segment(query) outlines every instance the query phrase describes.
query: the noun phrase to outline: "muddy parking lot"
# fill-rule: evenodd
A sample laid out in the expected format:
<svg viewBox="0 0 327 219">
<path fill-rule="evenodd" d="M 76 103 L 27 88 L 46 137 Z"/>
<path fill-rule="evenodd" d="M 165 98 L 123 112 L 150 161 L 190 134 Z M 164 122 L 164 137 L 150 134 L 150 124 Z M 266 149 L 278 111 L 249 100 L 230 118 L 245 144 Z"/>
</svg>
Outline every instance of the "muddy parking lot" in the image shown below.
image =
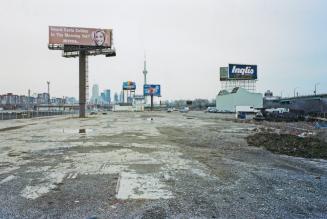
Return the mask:
<svg viewBox="0 0 327 219">
<path fill-rule="evenodd" d="M 207 114 L 200 112 L 191 112 L 187 114 L 159 112 L 145 113 L 110 113 L 106 115 L 96 115 L 83 119 L 68 117 L 47 118 L 26 120 L 4 121 L 0 123 L 0 218 L 228 218 L 327 218 L 327 161 L 322 159 L 312 159 L 273 154 L 262 147 L 252 147 L 247 144 L 246 137 L 257 133 L 261 126 L 257 124 L 233 122 L 233 115 Z"/>
</svg>

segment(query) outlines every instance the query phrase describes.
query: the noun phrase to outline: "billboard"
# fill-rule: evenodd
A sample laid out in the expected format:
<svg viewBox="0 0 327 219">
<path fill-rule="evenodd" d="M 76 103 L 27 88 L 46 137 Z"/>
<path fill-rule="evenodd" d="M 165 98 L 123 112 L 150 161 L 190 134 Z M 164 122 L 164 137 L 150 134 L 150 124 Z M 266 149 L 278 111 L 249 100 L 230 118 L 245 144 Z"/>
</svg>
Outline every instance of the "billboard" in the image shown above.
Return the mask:
<svg viewBox="0 0 327 219">
<path fill-rule="evenodd" d="M 111 29 L 84 28 L 76 27 L 49 26 L 49 44 L 69 45 L 86 46 L 111 47 L 112 31 Z"/>
<path fill-rule="evenodd" d="M 228 67 L 220 67 L 220 81 L 223 81 L 228 80 Z"/>
<path fill-rule="evenodd" d="M 257 78 L 257 65 L 253 65 L 235 64 L 229 64 L 228 71 L 228 78 L 233 80 L 256 80 Z"/>
<path fill-rule="evenodd" d="M 123 90 L 136 90 L 136 83 L 132 81 L 125 81 L 127 82 L 123 82 Z"/>
<path fill-rule="evenodd" d="M 144 86 L 144 96 L 161 96 L 161 92 L 160 85 L 151 84 L 147 84 L 145 85 Z"/>
</svg>

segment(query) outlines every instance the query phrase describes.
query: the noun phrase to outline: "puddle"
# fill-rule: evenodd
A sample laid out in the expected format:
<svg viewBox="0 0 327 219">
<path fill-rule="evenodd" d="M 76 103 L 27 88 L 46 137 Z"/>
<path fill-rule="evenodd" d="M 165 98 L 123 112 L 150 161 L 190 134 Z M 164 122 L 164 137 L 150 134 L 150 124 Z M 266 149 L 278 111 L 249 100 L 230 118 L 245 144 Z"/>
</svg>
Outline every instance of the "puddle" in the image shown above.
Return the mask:
<svg viewBox="0 0 327 219">
<path fill-rule="evenodd" d="M 254 131 L 254 128 L 248 127 L 250 128 L 240 128 L 236 127 L 238 128 L 234 128 L 224 129 L 220 131 L 223 133 L 244 133 Z"/>
<path fill-rule="evenodd" d="M 50 131 L 57 133 L 72 134 L 83 134 L 90 133 L 94 131 L 93 129 L 88 129 L 82 128 L 78 129 L 68 128 L 64 128 L 60 129 L 54 129 Z"/>
</svg>

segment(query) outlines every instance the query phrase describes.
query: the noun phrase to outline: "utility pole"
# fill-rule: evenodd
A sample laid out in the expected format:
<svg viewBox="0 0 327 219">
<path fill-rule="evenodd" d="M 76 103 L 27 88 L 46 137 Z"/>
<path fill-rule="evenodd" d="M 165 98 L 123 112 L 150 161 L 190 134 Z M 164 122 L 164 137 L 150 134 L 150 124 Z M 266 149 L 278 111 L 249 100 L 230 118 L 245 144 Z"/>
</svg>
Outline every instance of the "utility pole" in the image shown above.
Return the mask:
<svg viewBox="0 0 327 219">
<path fill-rule="evenodd" d="M 314 95 L 317 95 L 317 86 L 321 83 L 315 83 Z"/>
<path fill-rule="evenodd" d="M 48 111 L 50 111 L 50 81 L 47 81 L 47 87 L 48 91 L 47 89 L 48 97 Z"/>
<path fill-rule="evenodd" d="M 151 96 L 151 111 L 153 111 L 153 94 L 151 94 L 150 98 Z"/>
<path fill-rule="evenodd" d="M 28 89 L 28 95 L 27 104 L 27 108 L 28 118 L 29 116 L 30 102 L 30 89 Z"/>
<path fill-rule="evenodd" d="M 79 116 L 81 118 L 85 118 L 86 104 L 86 74 L 87 58 L 85 52 L 86 51 L 80 51 L 79 56 L 79 105 L 80 109 Z"/>
<path fill-rule="evenodd" d="M 47 81 L 47 86 L 48 100 L 48 105 L 50 105 L 50 81 Z"/>
<path fill-rule="evenodd" d="M 294 97 L 296 97 L 296 89 L 300 88 L 301 87 L 296 87 L 293 89 Z"/>
</svg>

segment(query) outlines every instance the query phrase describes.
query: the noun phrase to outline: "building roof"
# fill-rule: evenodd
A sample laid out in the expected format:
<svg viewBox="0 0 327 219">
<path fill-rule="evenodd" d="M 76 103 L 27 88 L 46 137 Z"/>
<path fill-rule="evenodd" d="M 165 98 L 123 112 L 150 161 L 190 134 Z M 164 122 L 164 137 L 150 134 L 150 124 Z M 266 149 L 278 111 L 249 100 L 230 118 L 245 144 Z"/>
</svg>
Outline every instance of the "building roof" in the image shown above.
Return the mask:
<svg viewBox="0 0 327 219">
<path fill-rule="evenodd" d="M 226 90 L 222 90 L 217 94 L 220 95 L 224 95 L 231 94 Z"/>
</svg>

